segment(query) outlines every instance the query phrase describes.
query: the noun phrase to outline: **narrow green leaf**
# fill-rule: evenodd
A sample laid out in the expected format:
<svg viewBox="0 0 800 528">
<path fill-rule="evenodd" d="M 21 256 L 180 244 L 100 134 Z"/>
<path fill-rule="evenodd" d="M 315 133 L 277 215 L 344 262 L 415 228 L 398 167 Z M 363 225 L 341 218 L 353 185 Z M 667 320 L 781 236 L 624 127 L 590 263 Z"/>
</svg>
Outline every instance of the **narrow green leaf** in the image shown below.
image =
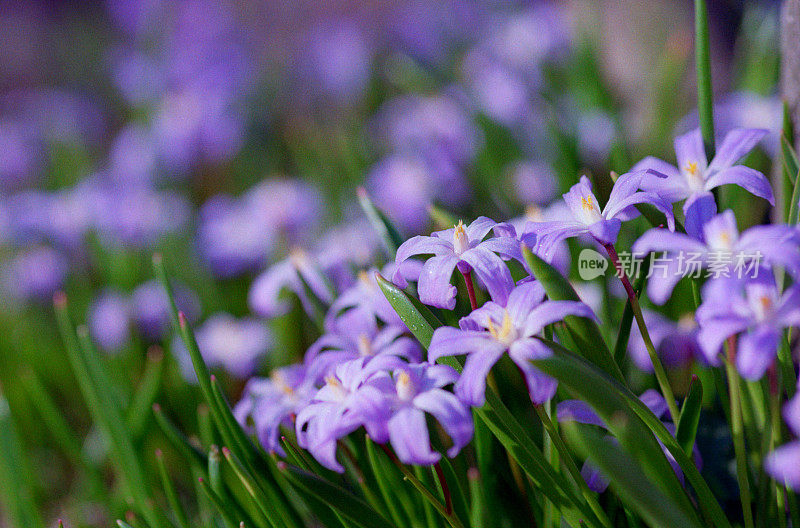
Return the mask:
<svg viewBox="0 0 800 528">
<path fill-rule="evenodd" d="M 162 451 L 157 449 L 155 452 L 156 463 L 161 480 L 166 499 L 170 510 L 173 514 L 177 523 L 180 528 L 190 528 L 188 518 L 176 492 L 165 464 Z"/>
<path fill-rule="evenodd" d="M 680 506 L 649 480 L 641 470 L 641 466 L 618 445 L 609 439 L 603 437 L 591 427 L 581 426 L 574 422 L 567 422 L 561 426 L 570 445 L 587 458 L 609 479 L 611 487 L 619 497 L 638 512 L 651 526 L 658 528 L 693 527 L 697 528 L 701 526 L 694 518 L 684 514 Z"/>
<path fill-rule="evenodd" d="M 181 454 L 183 458 L 193 465 L 205 468 L 207 464 L 207 456 L 196 446 L 181 432 L 179 428 L 166 418 L 159 404 L 153 404 L 153 413 L 157 423 L 169 441 Z"/>
<path fill-rule="evenodd" d="M 592 393 L 603 394 L 598 398 L 598 404 L 603 407 L 608 407 L 607 399 L 619 403 L 619 395 L 623 398 L 626 406 L 631 409 L 658 438 L 665 446 L 681 468 L 688 482 L 694 489 L 704 514 L 711 524 L 720 528 L 732 528 L 722 509 L 692 460 L 686 454 L 675 438 L 664 425 L 637 396 L 626 387 L 579 356 L 552 342 L 547 342 L 554 354 L 551 358 L 534 362 L 540 369 L 557 378 L 561 369 L 559 364 L 571 363 L 570 370 L 574 370 L 575 374 L 563 376 L 562 386 L 570 385 L 576 393 L 584 388 L 590 388 Z M 557 367 L 550 373 L 550 365 Z M 610 413 L 613 415 L 613 406 Z"/>
<path fill-rule="evenodd" d="M 415 297 L 409 295 L 397 286 L 376 272 L 377 283 L 391 305 L 412 333 L 427 350 L 433 335 L 434 329 L 443 325 L 433 313 Z"/>
<path fill-rule="evenodd" d="M 383 500 L 387 507 L 390 517 L 397 526 L 408 526 L 411 519 L 415 519 L 416 515 L 412 502 L 408 496 L 404 494 L 404 485 L 396 475 L 396 471 L 391 470 L 384 458 L 377 450 L 374 443 L 370 438 L 366 436 L 365 444 L 368 460 Z M 401 513 L 401 507 L 404 513 Z"/>
<path fill-rule="evenodd" d="M 316 475 L 307 472 L 299 468 L 279 462 L 279 469 L 296 488 L 316 497 L 330 507 L 336 510 L 342 516 L 355 524 L 364 528 L 385 528 L 395 526 L 392 522 L 388 521 L 365 502 L 348 491 Z"/>
<path fill-rule="evenodd" d="M 793 187 L 796 180 L 795 176 L 800 170 L 800 162 L 798 161 L 798 157 L 792 145 L 787 138 L 785 132 L 783 132 L 780 139 L 782 156 L 783 160 L 783 165 L 787 172 L 790 182 Z"/>
<path fill-rule="evenodd" d="M 676 439 L 681 446 L 688 457 L 692 456 L 693 449 L 700 416 L 703 398 L 703 391 L 702 384 L 697 376 L 692 376 L 692 380 L 681 410 L 681 414 L 676 427 Z"/>
<path fill-rule="evenodd" d="M 199 478 L 198 481 L 202 490 L 211 501 L 222 516 L 229 528 L 234 528 L 238 526 L 241 519 L 237 518 L 236 514 L 232 507 L 230 502 L 225 501 L 215 492 L 210 484 L 203 478 Z"/>
<path fill-rule="evenodd" d="M 154 346 L 148 353 L 145 369 L 138 387 L 126 414 L 126 424 L 133 438 L 140 438 L 143 433 L 147 420 L 150 416 L 150 411 L 160 389 L 163 369 L 163 352 Z"/>
<path fill-rule="evenodd" d="M 564 321 L 581 353 L 585 354 L 587 359 L 622 383 L 625 383 L 622 373 L 606 344 L 601 332 L 595 321 L 589 319 L 573 316 L 567 316 Z M 533 253 L 527 248 L 523 248 L 523 254 L 527 263 L 536 279 L 542 284 L 549 299 L 554 300 L 560 300 L 581 301 L 571 285 L 555 268 Z"/>
<path fill-rule="evenodd" d="M 484 488 L 479 471 L 475 468 L 469 468 L 467 475 L 469 484 L 471 508 L 470 515 L 470 522 L 472 527 L 485 527 L 491 525 L 486 499 L 484 493 Z"/>
<path fill-rule="evenodd" d="M 397 250 L 404 241 L 398 230 L 383 212 L 378 208 L 374 204 L 363 187 L 359 187 L 357 192 L 359 203 L 374 229 L 382 241 L 387 254 L 390 259 L 394 259 Z"/>
<path fill-rule="evenodd" d="M 713 110 L 713 91 L 712 86 L 708 18 L 706 0 L 695 0 L 695 54 L 698 101 L 698 112 L 701 131 L 707 160 L 710 164 L 715 154 L 715 140 Z"/>
<path fill-rule="evenodd" d="M 428 209 L 429 216 L 434 223 L 436 229 L 447 229 L 452 227 L 457 224 L 458 220 L 456 216 L 450 212 L 434 204 L 431 204 Z"/>
<path fill-rule="evenodd" d="M 20 441 L 7 400 L 0 394 L 0 506 L 7 514 L 10 522 L 20 527 L 43 528 L 43 523 L 35 501 L 34 492 L 32 487 L 33 481 L 29 476 L 29 472 L 26 463 L 27 459 Z"/>
</svg>

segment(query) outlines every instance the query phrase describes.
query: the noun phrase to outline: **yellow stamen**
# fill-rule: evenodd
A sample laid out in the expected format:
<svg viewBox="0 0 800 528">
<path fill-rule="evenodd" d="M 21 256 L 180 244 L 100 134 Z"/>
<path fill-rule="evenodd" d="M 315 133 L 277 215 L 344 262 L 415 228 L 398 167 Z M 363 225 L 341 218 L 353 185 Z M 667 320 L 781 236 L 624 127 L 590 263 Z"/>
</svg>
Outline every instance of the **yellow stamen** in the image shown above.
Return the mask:
<svg viewBox="0 0 800 528">
<path fill-rule="evenodd" d="M 273 371 L 270 377 L 275 385 L 286 395 L 290 395 L 294 394 L 294 390 L 287 384 L 284 376 L 281 372 L 277 371 Z"/>
<path fill-rule="evenodd" d="M 694 176 L 696 175 L 698 170 L 697 163 L 695 162 L 689 162 L 686 167 L 686 171 L 691 175 Z"/>
<path fill-rule="evenodd" d="M 581 204 L 583 209 L 587 211 L 592 211 L 594 208 L 593 198 L 590 196 L 586 196 L 588 197 L 582 197 L 581 200 Z"/>
<path fill-rule="evenodd" d="M 359 353 L 362 357 L 367 356 L 371 356 L 373 353 L 370 338 L 365 334 L 360 334 L 358 338 L 358 347 Z"/>
<path fill-rule="evenodd" d="M 402 400 L 409 400 L 415 396 L 415 388 L 408 373 L 401 370 L 397 377 L 396 384 L 396 390 L 398 397 Z"/>
<path fill-rule="evenodd" d="M 500 329 L 498 329 L 490 318 L 487 321 L 487 327 L 491 335 L 497 340 L 504 343 L 508 342 L 515 330 L 510 315 L 506 309 L 504 314 Z"/>
</svg>

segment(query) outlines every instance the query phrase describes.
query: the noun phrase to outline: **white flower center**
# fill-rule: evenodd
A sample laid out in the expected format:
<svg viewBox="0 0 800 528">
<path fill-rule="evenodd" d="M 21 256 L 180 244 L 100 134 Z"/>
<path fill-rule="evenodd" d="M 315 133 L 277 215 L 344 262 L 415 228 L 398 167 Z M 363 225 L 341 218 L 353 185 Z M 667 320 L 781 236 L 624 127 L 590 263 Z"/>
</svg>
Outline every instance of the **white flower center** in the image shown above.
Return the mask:
<svg viewBox="0 0 800 528">
<path fill-rule="evenodd" d="M 487 321 L 487 327 L 491 335 L 498 341 L 506 346 L 510 346 L 518 337 L 517 331 L 513 324 L 512 320 L 508 311 L 504 309 L 503 319 L 499 330 L 490 318 Z"/>
<path fill-rule="evenodd" d="M 453 245 L 455 254 L 459 256 L 469 249 L 470 242 L 463 223 L 464 222 L 460 221 L 455 227 L 453 234 Z"/>
<path fill-rule="evenodd" d="M 693 161 L 694 162 L 688 162 L 684 169 L 685 177 L 689 185 L 689 187 L 695 191 L 703 191 L 705 185 L 703 172 L 698 168 L 698 163 Z"/>
<path fill-rule="evenodd" d="M 586 225 L 591 225 L 603 219 L 597 202 L 596 204 L 595 199 L 592 195 L 588 195 L 581 198 L 581 208 L 578 212 L 579 220 Z"/>
<path fill-rule="evenodd" d="M 348 392 L 342 384 L 337 378 L 332 375 L 328 375 L 325 379 L 327 387 L 330 387 L 338 400 L 341 401 L 345 400 L 348 395 Z"/>
<path fill-rule="evenodd" d="M 400 400 L 405 401 L 410 401 L 416 394 L 416 388 L 413 383 L 409 374 L 402 370 L 397 377 L 396 382 L 396 391 Z"/>
</svg>

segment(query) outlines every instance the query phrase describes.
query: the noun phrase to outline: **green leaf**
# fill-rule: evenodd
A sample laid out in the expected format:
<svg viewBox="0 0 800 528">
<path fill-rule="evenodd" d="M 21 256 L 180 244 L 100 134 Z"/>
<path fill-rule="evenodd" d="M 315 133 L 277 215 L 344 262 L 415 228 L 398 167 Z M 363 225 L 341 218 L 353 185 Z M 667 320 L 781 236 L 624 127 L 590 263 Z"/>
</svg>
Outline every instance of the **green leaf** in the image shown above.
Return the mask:
<svg viewBox="0 0 800 528">
<path fill-rule="evenodd" d="M 681 446 L 688 457 L 692 456 L 693 448 L 699 421 L 703 398 L 703 391 L 702 384 L 697 376 L 692 376 L 692 380 L 688 392 L 681 409 L 681 414 L 676 427 L 676 439 Z"/>
<path fill-rule="evenodd" d="M 602 417 L 599 408 L 603 408 L 606 415 L 613 416 L 616 408 L 621 405 L 634 412 L 665 446 L 681 468 L 687 481 L 693 488 L 706 519 L 719 528 L 732 528 L 722 509 L 692 460 L 686 454 L 675 438 L 664 425 L 637 396 L 626 387 L 581 357 L 552 342 L 546 342 L 553 352 L 551 358 L 534 361 L 537 367 L 559 380 L 562 386 L 577 394 L 590 393 L 590 398 L 578 396 L 594 407 Z M 623 416 L 631 417 L 625 411 Z"/>
<path fill-rule="evenodd" d="M 585 457 L 607 477 L 614 492 L 627 504 L 634 508 L 654 528 L 698 527 L 702 526 L 694 518 L 683 513 L 681 507 L 665 494 L 645 476 L 641 470 L 641 466 L 618 445 L 609 438 L 605 438 L 593 428 L 580 425 L 574 422 L 568 422 L 561 425 L 569 444 Z"/>
<path fill-rule="evenodd" d="M 695 0 L 695 52 L 699 121 L 707 160 L 710 164 L 715 154 L 715 140 L 713 114 L 713 91 L 712 87 L 709 36 L 707 7 L 705 0 Z"/>
<path fill-rule="evenodd" d="M 173 423 L 166 418 L 159 404 L 153 404 L 153 412 L 156 422 L 172 445 L 180 452 L 181 456 L 191 464 L 204 468 L 207 464 L 207 458 L 205 454 L 193 444 L 189 440 Z"/>
<path fill-rule="evenodd" d="M 279 469 L 295 487 L 307 494 L 314 496 L 330 507 L 337 511 L 340 515 L 355 524 L 364 528 L 390 528 L 396 526 L 377 512 L 363 500 L 344 489 L 316 475 L 307 472 L 294 466 L 279 462 Z"/>
<path fill-rule="evenodd" d="M 390 517 L 397 526 L 408 526 L 410 522 L 406 519 L 416 519 L 416 514 L 413 503 L 406 494 L 404 498 L 404 484 L 389 465 L 385 458 L 376 450 L 374 442 L 366 436 L 365 444 L 368 460 L 382 497 L 387 507 Z"/>
<path fill-rule="evenodd" d="M 626 354 L 634 315 L 629 298 L 626 302 L 621 321 L 616 343 L 615 344 L 613 356 L 617 365 L 622 365 Z M 652 256 L 645 259 L 644 265 L 634 284 L 634 288 L 637 298 L 641 298 L 641 295 L 646 285 L 652 260 Z"/>
<path fill-rule="evenodd" d="M 180 528 L 190 528 L 188 518 L 176 492 L 165 464 L 163 454 L 160 450 L 156 450 L 155 453 L 156 462 L 162 485 L 170 510 L 173 514 Z"/>
<path fill-rule="evenodd" d="M 577 316 L 567 316 L 564 321 L 581 353 L 585 354 L 588 360 L 619 381 L 625 384 L 623 375 L 607 346 L 600 330 L 595 321 Z M 566 279 L 553 267 L 527 248 L 523 248 L 523 254 L 527 263 L 536 279 L 542 284 L 549 299 L 554 300 L 561 300 L 580 301 L 578 295 Z"/>
<path fill-rule="evenodd" d="M 229 528 L 236 528 L 243 519 L 239 518 L 233 508 L 231 502 L 223 500 L 208 482 L 203 478 L 199 478 L 198 480 L 200 487 L 221 515 Z"/>
<path fill-rule="evenodd" d="M 470 519 L 472 527 L 482 527 L 491 525 L 487 503 L 484 493 L 484 488 L 479 471 L 475 468 L 469 468 L 467 475 L 469 484 L 471 504 Z"/>
<path fill-rule="evenodd" d="M 792 145 L 787 138 L 785 132 L 783 132 L 780 139 L 783 164 L 792 185 L 793 186 L 796 180 L 795 176 L 800 170 L 800 163 Z"/>
<path fill-rule="evenodd" d="M 409 295 L 397 286 L 376 272 L 377 283 L 391 305 L 412 333 L 427 350 L 435 329 L 443 325 L 430 310 L 417 299 Z"/>
<path fill-rule="evenodd" d="M 7 400 L 0 395 L 0 507 L 8 516 L 8 520 L 14 525 L 21 527 L 42 528 L 44 525 L 34 499 L 33 480 L 29 475 L 27 464 L 27 458 L 20 441 Z"/>
<path fill-rule="evenodd" d="M 428 211 L 430 217 L 437 229 L 447 229 L 452 227 L 457 224 L 458 220 L 454 214 L 437 205 L 433 204 L 429 206 Z"/>
<path fill-rule="evenodd" d="M 376 207 L 363 187 L 360 187 L 357 192 L 359 202 L 364 212 L 382 241 L 389 258 L 393 260 L 397 250 L 404 241 L 398 230 L 388 218 L 383 211 Z"/>
<path fill-rule="evenodd" d="M 140 438 L 144 431 L 147 421 L 150 416 L 150 411 L 160 389 L 163 369 L 163 354 L 160 349 L 154 347 L 148 352 L 146 366 L 139 385 L 126 414 L 126 424 L 133 438 Z"/>
</svg>

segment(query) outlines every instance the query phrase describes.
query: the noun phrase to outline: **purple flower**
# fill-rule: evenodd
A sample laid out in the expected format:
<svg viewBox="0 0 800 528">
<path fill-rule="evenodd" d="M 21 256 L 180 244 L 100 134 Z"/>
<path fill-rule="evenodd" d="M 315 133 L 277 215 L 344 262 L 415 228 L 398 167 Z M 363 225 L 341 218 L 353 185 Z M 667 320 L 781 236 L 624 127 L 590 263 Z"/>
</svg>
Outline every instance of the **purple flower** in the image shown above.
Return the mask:
<svg viewBox="0 0 800 528">
<path fill-rule="evenodd" d="M 695 314 L 700 326 L 698 341 L 709 363 L 718 364 L 717 356 L 723 343 L 728 337 L 740 334 L 735 358 L 737 370 L 745 379 L 759 380 L 775 358 L 780 339 L 784 328 L 800 325 L 800 284 L 791 285 L 781 296 L 770 273 L 761 273 L 758 277 L 748 279 L 720 278 L 709 281 L 703 288 L 703 302 Z"/>
<path fill-rule="evenodd" d="M 161 237 L 179 230 L 188 223 L 190 215 L 190 205 L 184 197 L 175 193 L 154 191 L 144 187 L 111 187 L 104 189 L 98 197 L 100 202 L 95 204 L 96 210 L 95 224 L 100 236 L 106 243 L 126 245 L 137 247 L 148 247 L 158 242 Z"/>
<path fill-rule="evenodd" d="M 218 313 L 209 317 L 196 331 L 196 337 L 199 350 L 210 366 L 221 366 L 228 372 L 241 379 L 249 377 L 256 371 L 260 361 L 272 344 L 272 337 L 263 322 L 250 318 L 237 319 L 227 313 Z"/>
<path fill-rule="evenodd" d="M 648 331 L 658 354 L 664 365 L 668 367 L 682 367 L 688 365 L 694 358 L 703 358 L 697 339 L 698 327 L 693 317 L 689 316 L 682 318 L 677 323 L 667 319 L 658 313 L 647 310 L 642 310 Z M 654 369 L 637 324 L 632 325 L 628 350 L 632 360 L 639 369 L 649 373 Z"/>
<path fill-rule="evenodd" d="M 429 236 L 415 236 L 402 244 L 395 255 L 398 266 L 413 255 L 430 254 L 435 255 L 426 261 L 421 271 L 418 286 L 420 299 L 423 303 L 451 310 L 455 307 L 456 287 L 450 284 L 452 273 L 456 267 L 462 272 L 474 271 L 485 286 L 495 302 L 505 306 L 508 295 L 515 285 L 504 259 L 515 258 L 522 261 L 519 241 L 506 235 L 483 240 L 489 232 L 499 224 L 486 217 L 480 217 L 467 226 L 461 222 L 453 228 L 436 232 Z M 401 276 L 396 271 L 393 281 L 402 286 L 406 285 Z"/>
<path fill-rule="evenodd" d="M 387 324 L 401 327 L 405 326 L 396 311 L 392 307 L 379 287 L 375 275 L 378 271 L 374 268 L 359 273 L 357 282 L 338 296 L 331 306 L 326 316 L 325 323 L 326 328 L 333 328 L 337 321 L 341 318 L 353 315 L 360 318 L 364 317 L 371 320 L 380 321 Z M 405 281 L 418 281 L 420 272 L 423 264 L 415 260 L 408 260 L 398 267 L 400 273 Z M 394 263 L 390 263 L 383 267 L 382 273 L 383 277 L 392 277 L 397 267 Z"/>
<path fill-rule="evenodd" d="M 660 177 L 654 171 L 638 170 L 620 176 L 615 183 L 606 205 L 602 211 L 592 190 L 590 181 L 586 176 L 582 176 L 579 183 L 573 186 L 563 197 L 574 218 L 566 221 L 533 222 L 526 226 L 526 231 L 532 232 L 541 238 L 552 244 L 564 239 L 589 234 L 603 245 L 615 243 L 622 223 L 639 215 L 636 204 L 650 204 L 654 206 L 666 216 L 670 230 L 674 230 L 674 219 L 671 206 L 656 194 L 638 190 L 647 176 Z"/>
<path fill-rule="evenodd" d="M 139 285 L 132 293 L 130 301 L 131 315 L 139 330 L 148 341 L 158 341 L 166 335 L 170 325 L 170 308 L 168 296 L 162 285 L 157 280 L 152 280 Z M 177 307 L 184 313 L 190 322 L 196 320 L 200 312 L 199 299 L 187 288 L 181 284 L 175 284 L 173 288 Z"/>
<path fill-rule="evenodd" d="M 455 382 L 458 377 L 456 370 L 444 365 L 423 364 L 405 365 L 395 368 L 391 376 L 386 372 L 380 372 L 369 383 L 380 389 L 388 401 L 388 411 L 381 426 L 373 427 L 370 434 L 375 441 L 381 443 L 389 441 L 401 462 L 410 464 L 427 465 L 437 462 L 441 456 L 431 450 L 425 414 L 430 414 L 436 419 L 452 440 L 452 445 L 446 453 L 452 458 L 471 440 L 473 433 L 473 420 L 469 409 L 458 397 L 442 388 Z"/>
<path fill-rule="evenodd" d="M 367 219 L 363 218 L 334 227 L 323 234 L 314 248 L 314 252 L 317 262 L 327 277 L 331 280 L 337 291 L 343 291 L 354 285 L 356 281 L 354 270 L 369 267 L 373 262 L 379 250 L 379 239 L 374 229 Z"/>
<path fill-rule="evenodd" d="M 559 422 L 568 421 L 575 421 L 579 423 L 607 428 L 602 420 L 587 403 L 579 400 L 566 400 L 559 403 L 557 407 L 557 417 Z M 650 389 L 641 394 L 640 399 L 650 410 L 654 414 L 663 421 L 665 426 L 671 434 L 675 435 L 675 427 L 673 423 L 665 421 L 665 415 L 668 416 L 668 407 L 666 401 L 657 391 Z M 586 462 L 583 467 L 581 473 L 586 482 L 593 491 L 601 493 L 608 487 L 608 479 L 600 473 L 598 469 Z M 682 471 L 672 455 L 659 440 L 662 450 L 681 481 L 683 477 Z M 699 466 L 701 462 L 696 446 L 693 455 L 695 464 Z"/>
<path fill-rule="evenodd" d="M 48 247 L 34 247 L 16 255 L 13 259 L 4 264 L 2 283 L 3 289 L 17 299 L 24 301 L 48 302 L 55 292 L 62 287 L 69 269 L 68 261 L 62 253 Z"/>
<path fill-rule="evenodd" d="M 763 174 L 749 167 L 734 164 L 751 150 L 768 132 L 763 129 L 734 129 L 727 134 L 710 165 L 706 159 L 701 132 L 697 129 L 675 138 L 675 146 L 678 168 L 655 157 L 647 157 L 635 165 L 633 170 L 652 169 L 667 177 L 658 179 L 652 178 L 645 179 L 642 183 L 643 190 L 654 192 L 670 203 L 686 199 L 683 208 L 686 218 L 686 230 L 696 236 L 705 221 L 716 213 L 716 205 L 710 191 L 715 187 L 726 184 L 737 184 L 757 196 L 764 198 L 774 205 L 774 197 L 769 183 Z"/>
<path fill-rule="evenodd" d="M 250 213 L 255 223 L 270 226 L 275 230 L 285 235 L 290 243 L 296 243 L 305 242 L 310 233 L 317 225 L 322 212 L 321 196 L 316 188 L 300 180 L 290 180 L 272 179 L 266 180 L 251 188 L 243 198 L 243 205 Z"/>
<path fill-rule="evenodd" d="M 441 151 L 432 151 L 423 156 L 418 153 L 405 153 L 393 154 L 378 162 L 369 173 L 367 184 L 370 194 L 378 205 L 401 227 L 411 233 L 418 233 L 428 224 L 428 207 L 436 200 L 450 206 L 463 205 L 469 196 L 469 189 L 460 168 L 447 157 L 441 155 Z"/>
<path fill-rule="evenodd" d="M 789 485 L 795 489 L 800 488 L 800 440 L 795 440 L 772 451 L 766 458 L 764 462 L 765 470 L 774 478 Z M 783 417 L 789 428 L 796 436 L 800 436 L 800 393 L 798 393 L 783 407 Z"/>
<path fill-rule="evenodd" d="M 439 461 L 440 455 L 431 450 L 425 414 L 429 413 L 439 422 L 454 442 L 447 454 L 452 457 L 471 439 L 473 431 L 472 417 L 468 408 L 455 395 L 441 388 L 454 382 L 459 375 L 451 368 L 441 365 L 420 364 L 391 366 L 387 364 L 383 370 L 373 371 L 364 368 L 367 363 L 363 358 L 340 364 L 334 374 L 326 377 L 326 384 L 316 395 L 313 402 L 299 413 L 296 426 L 299 444 L 308 449 L 324 466 L 337 471 L 344 471 L 335 458 L 336 441 L 363 425 L 372 439 L 379 443 L 390 442 L 399 459 L 408 464 L 429 465 Z"/>
<path fill-rule="evenodd" d="M 429 362 L 444 356 L 467 354 L 464 370 L 455 386 L 455 393 L 465 402 L 475 407 L 484 404 L 486 377 L 493 366 L 506 351 L 521 370 L 525 378 L 530 396 L 534 403 L 542 403 L 552 397 L 556 388 L 556 381 L 542 373 L 531 364 L 529 360 L 549 357 L 550 350 L 535 337 L 546 325 L 562 320 L 566 315 L 594 318 L 593 312 L 584 303 L 572 301 L 544 301 L 544 289 L 536 282 L 526 282 L 516 287 L 510 294 L 505 307 L 495 302 L 489 302 L 459 321 L 460 328 L 442 327 L 435 331 L 429 349 Z"/>
<path fill-rule="evenodd" d="M 241 399 L 234 408 L 233 412 L 238 422 L 249 431 L 253 429 L 262 446 L 269 451 L 286 456 L 280 444 L 280 426 L 291 427 L 293 417 L 307 405 L 316 391 L 313 383 L 309 381 L 305 374 L 305 367 L 301 365 L 292 365 L 286 367 L 275 369 L 268 378 L 252 378 L 246 385 Z"/>
<path fill-rule="evenodd" d="M 539 161 L 525 161 L 515 164 L 511 169 L 511 174 L 518 198 L 525 203 L 530 204 L 535 204 L 541 206 L 550 202 L 555 195 L 557 187 L 557 183 L 552 169 L 549 164 Z"/>
<path fill-rule="evenodd" d="M 778 225 L 754 226 L 739 235 L 733 211 L 728 210 L 709 219 L 701 227 L 700 237 L 654 228 L 643 234 L 633 245 L 632 252 L 644 254 L 657 251 L 665 251 L 668 257 L 659 261 L 658 280 L 649 282 L 648 294 L 655 303 L 662 304 L 668 299 L 671 292 L 682 276 L 702 267 L 714 269 L 717 276 L 724 272 L 727 276 L 732 271 L 747 271 L 751 265 L 759 267 L 763 264 L 782 266 L 796 276 L 800 273 L 800 233 L 790 227 Z"/>
<path fill-rule="evenodd" d="M 329 305 L 333 300 L 333 294 L 327 279 L 318 268 L 316 264 L 308 254 L 301 250 L 296 249 L 291 252 L 289 257 L 271 266 L 254 281 L 249 292 L 248 302 L 252 310 L 258 315 L 269 318 L 276 317 L 286 313 L 290 307 L 290 302 L 280 296 L 285 289 L 297 295 L 307 313 L 314 314 L 314 306 L 306 291 L 303 281 L 309 286 L 315 296 Z"/>
<path fill-rule="evenodd" d="M 113 290 L 109 290 L 104 292 L 94 301 L 89 310 L 88 321 L 90 332 L 96 342 L 103 350 L 111 352 L 119 351 L 130 339 L 130 329 L 131 321 L 129 300 L 119 292 Z"/>
<path fill-rule="evenodd" d="M 370 318 L 367 313 L 355 310 L 350 315 L 339 318 L 328 332 L 319 338 L 306 352 L 305 362 L 308 367 L 308 376 L 317 382 L 331 373 L 336 366 L 344 362 L 360 358 L 372 359 L 381 356 L 392 356 L 401 357 L 412 362 L 419 362 L 423 356 L 420 346 L 416 340 L 406 335 L 405 326 L 386 326 L 379 329 L 374 318 Z"/>
</svg>

